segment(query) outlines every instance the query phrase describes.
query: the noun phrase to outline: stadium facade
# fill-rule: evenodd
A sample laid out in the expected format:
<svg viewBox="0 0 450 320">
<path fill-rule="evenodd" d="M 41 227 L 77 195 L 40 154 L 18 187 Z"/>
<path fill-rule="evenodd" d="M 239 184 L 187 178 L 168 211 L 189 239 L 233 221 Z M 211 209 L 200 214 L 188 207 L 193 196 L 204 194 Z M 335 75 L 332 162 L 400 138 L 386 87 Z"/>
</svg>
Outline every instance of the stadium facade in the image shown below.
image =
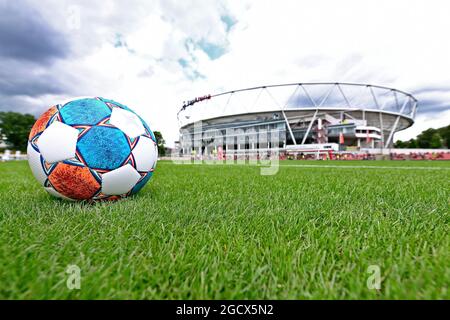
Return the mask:
<svg viewBox="0 0 450 320">
<path fill-rule="evenodd" d="M 406 129 L 413 124 L 418 104 L 416 99 L 410 94 L 396 89 L 374 85 L 350 83 L 296 83 L 290 84 L 270 85 L 230 91 L 217 94 L 204 96 L 185 102 L 178 114 L 180 133 L 179 152 L 185 156 L 194 153 L 208 156 L 216 154 L 218 149 L 229 154 L 250 154 L 272 149 L 287 153 L 314 152 L 329 148 L 334 152 L 365 152 L 369 150 L 381 150 L 392 147 L 395 132 Z M 263 143 L 257 137 L 263 134 L 266 138 Z"/>
</svg>

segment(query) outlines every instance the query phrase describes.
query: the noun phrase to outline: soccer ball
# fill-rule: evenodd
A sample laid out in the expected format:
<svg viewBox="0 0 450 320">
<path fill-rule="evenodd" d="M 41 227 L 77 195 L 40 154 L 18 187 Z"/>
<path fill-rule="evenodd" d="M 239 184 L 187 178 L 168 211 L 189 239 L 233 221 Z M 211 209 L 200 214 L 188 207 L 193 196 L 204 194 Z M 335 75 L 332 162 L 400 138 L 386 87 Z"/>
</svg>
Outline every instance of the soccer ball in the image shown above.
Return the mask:
<svg viewBox="0 0 450 320">
<path fill-rule="evenodd" d="M 63 199 L 96 201 L 101 200 L 116 200 L 137 193 L 149 180 L 152 176 L 157 162 L 157 146 L 155 136 L 146 123 L 131 109 L 119 103 L 103 98 L 84 98 L 53 106 L 42 115 L 36 122 L 30 132 L 27 151 L 29 164 L 35 177 L 49 194 Z"/>
</svg>

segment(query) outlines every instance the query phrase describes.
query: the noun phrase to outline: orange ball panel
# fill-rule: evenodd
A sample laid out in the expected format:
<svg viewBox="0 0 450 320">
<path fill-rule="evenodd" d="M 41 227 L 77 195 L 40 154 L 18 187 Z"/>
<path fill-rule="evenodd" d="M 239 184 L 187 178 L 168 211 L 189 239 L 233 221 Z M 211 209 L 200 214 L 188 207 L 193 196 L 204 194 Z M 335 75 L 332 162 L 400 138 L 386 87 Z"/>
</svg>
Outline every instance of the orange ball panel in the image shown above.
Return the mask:
<svg viewBox="0 0 450 320">
<path fill-rule="evenodd" d="M 59 163 L 49 176 L 49 180 L 56 190 L 63 195 L 72 199 L 83 200 L 92 198 L 97 191 L 99 190 L 100 186 L 99 182 L 93 177 L 89 169 L 85 167 L 76 166 L 63 163 Z"/>
<path fill-rule="evenodd" d="M 45 129 L 48 122 L 52 116 L 58 112 L 57 106 L 53 106 L 44 113 L 39 118 L 35 123 L 32 128 L 29 136 L 29 140 L 31 141 L 33 137 L 34 137 Z"/>
</svg>

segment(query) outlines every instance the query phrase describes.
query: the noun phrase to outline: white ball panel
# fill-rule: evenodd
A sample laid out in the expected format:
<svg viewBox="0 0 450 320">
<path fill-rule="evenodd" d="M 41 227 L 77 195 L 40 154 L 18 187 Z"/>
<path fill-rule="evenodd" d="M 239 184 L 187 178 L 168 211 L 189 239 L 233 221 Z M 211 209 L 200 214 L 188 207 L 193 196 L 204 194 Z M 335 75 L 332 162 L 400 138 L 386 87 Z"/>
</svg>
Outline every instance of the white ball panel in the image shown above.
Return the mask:
<svg viewBox="0 0 450 320">
<path fill-rule="evenodd" d="M 34 176 L 42 186 L 45 182 L 47 178 L 47 176 L 42 166 L 40 157 L 40 153 L 35 150 L 32 146 L 31 143 L 28 143 L 27 152 L 29 165 Z"/>
<path fill-rule="evenodd" d="M 158 147 L 156 143 L 155 144 L 154 146 L 155 150 L 155 158 L 153 166 L 153 169 L 155 169 L 157 164 L 158 158 Z"/>
<path fill-rule="evenodd" d="M 130 164 L 128 164 L 119 168 L 106 173 L 102 175 L 102 193 L 109 195 L 121 195 L 126 193 L 130 191 L 136 184 L 140 180 L 141 176 Z"/>
<path fill-rule="evenodd" d="M 145 132 L 145 129 L 141 121 L 138 116 L 131 112 L 120 108 L 115 107 L 112 111 L 110 119 L 110 124 L 115 126 L 122 131 L 129 137 L 134 138 L 146 133 Z"/>
<path fill-rule="evenodd" d="M 152 139 L 142 136 L 141 135 L 138 142 L 134 148 L 132 152 L 136 163 L 136 167 L 138 171 L 150 171 L 154 167 L 157 157 L 157 149 L 156 145 Z"/>
<path fill-rule="evenodd" d="M 47 163 L 53 163 L 69 159 L 75 157 L 76 146 L 78 138 L 78 130 L 70 126 L 55 120 L 48 128 L 47 127 L 38 139 L 37 144 L 41 154 Z"/>
</svg>

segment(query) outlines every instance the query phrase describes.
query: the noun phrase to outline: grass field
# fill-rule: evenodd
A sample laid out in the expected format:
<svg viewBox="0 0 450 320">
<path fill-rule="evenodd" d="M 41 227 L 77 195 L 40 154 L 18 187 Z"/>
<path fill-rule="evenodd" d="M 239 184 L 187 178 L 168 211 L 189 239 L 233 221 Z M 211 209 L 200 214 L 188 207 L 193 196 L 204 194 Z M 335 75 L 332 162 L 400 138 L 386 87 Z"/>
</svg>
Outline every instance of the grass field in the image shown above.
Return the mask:
<svg viewBox="0 0 450 320">
<path fill-rule="evenodd" d="M 0 298 L 5 299 L 92 299 L 235 299 L 325 299 L 450 298 L 450 243 L 449 228 L 450 162 L 307 162 L 285 161 L 275 176 L 261 176 L 259 167 L 247 166 L 176 165 L 169 162 L 160 162 L 152 180 L 137 196 L 119 202 L 94 204 L 70 203 L 50 198 L 35 180 L 26 162 L 0 163 Z M 69 290 L 66 286 L 66 267 L 73 263 L 81 268 L 81 290 Z M 382 281 L 380 290 L 367 289 L 367 282 L 369 265 L 379 265 Z M 328 164 L 339 167 L 313 167 Z M 306 167 L 290 165 L 312 165 Z"/>
</svg>

